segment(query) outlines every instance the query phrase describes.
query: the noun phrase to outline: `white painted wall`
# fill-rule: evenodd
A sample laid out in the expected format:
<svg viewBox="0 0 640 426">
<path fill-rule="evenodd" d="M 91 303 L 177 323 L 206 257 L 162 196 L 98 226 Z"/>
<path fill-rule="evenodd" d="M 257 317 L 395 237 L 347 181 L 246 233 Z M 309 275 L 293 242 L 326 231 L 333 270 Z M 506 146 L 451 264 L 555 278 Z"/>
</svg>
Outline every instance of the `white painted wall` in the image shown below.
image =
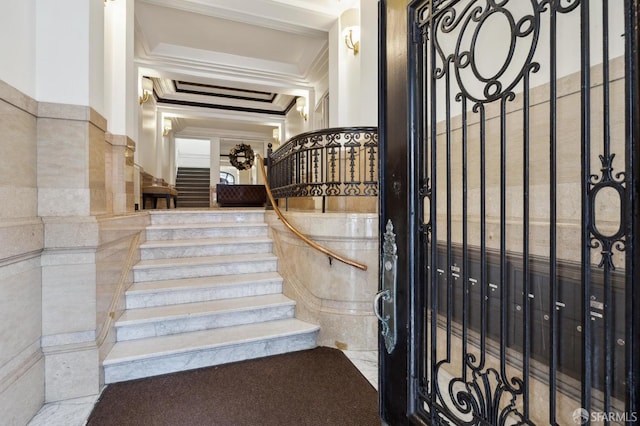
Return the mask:
<svg viewBox="0 0 640 426">
<path fill-rule="evenodd" d="M 105 37 L 105 110 L 108 123 L 108 128 L 111 133 L 121 135 L 127 135 L 133 139 L 137 140 L 138 102 L 137 85 L 134 62 L 134 0 L 120 0 L 112 2 L 108 2 L 104 7 Z"/>
<path fill-rule="evenodd" d="M 0 66 L 0 79 L 32 98 L 36 98 L 35 81 L 36 59 L 36 0 L 23 0 L 19 1 L 9 0 L 0 0 L 0 26 L 4 35 L 0 40 L 0 56 L 3 60 L 4 66 Z M 6 66 L 9 62 L 12 66 Z"/>
<path fill-rule="evenodd" d="M 38 0 L 36 11 L 36 97 L 38 101 L 91 106 L 100 114 L 105 115 L 104 96 L 104 3 L 99 1 L 73 0 L 62 0 L 56 1 Z"/>
<path fill-rule="evenodd" d="M 177 159 L 176 159 L 178 167 L 189 167 L 210 168 L 210 140 L 206 139 L 175 138 Z"/>
<path fill-rule="evenodd" d="M 140 119 L 139 139 L 138 139 L 135 153 L 136 157 L 136 163 L 146 171 L 151 174 L 156 173 L 156 134 L 157 130 L 156 117 L 156 104 L 153 98 L 139 107 Z"/>
<path fill-rule="evenodd" d="M 295 107 L 287 113 L 285 120 L 285 124 L 284 129 L 285 133 L 285 137 L 284 141 L 286 141 L 292 137 L 305 132 L 309 129 L 309 121 L 305 121 Z"/>
<path fill-rule="evenodd" d="M 377 2 L 361 1 L 359 6 L 360 32 L 360 51 L 357 55 L 345 45 L 345 35 L 340 20 L 329 30 L 329 88 L 330 92 L 329 127 L 356 126 L 366 125 L 377 126 L 378 82 L 378 19 Z"/>
<path fill-rule="evenodd" d="M 378 6 L 377 2 L 368 0 L 360 1 L 361 38 L 360 55 L 360 82 L 359 105 L 359 118 L 356 125 L 369 126 L 378 126 L 378 15 Z"/>
</svg>

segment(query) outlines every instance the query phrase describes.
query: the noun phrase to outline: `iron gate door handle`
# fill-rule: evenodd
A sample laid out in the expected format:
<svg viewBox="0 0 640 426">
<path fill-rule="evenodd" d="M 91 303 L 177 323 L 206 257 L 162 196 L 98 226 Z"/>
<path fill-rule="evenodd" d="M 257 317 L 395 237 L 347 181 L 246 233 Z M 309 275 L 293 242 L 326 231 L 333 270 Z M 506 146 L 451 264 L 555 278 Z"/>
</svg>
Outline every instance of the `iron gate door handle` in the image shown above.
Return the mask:
<svg viewBox="0 0 640 426">
<path fill-rule="evenodd" d="M 396 326 L 396 306 L 397 262 L 398 258 L 397 253 L 396 236 L 393 232 L 393 223 L 388 219 L 384 236 L 383 250 L 381 262 L 382 269 L 381 274 L 380 290 L 376 295 L 374 302 L 374 313 L 380 322 L 382 327 L 381 334 L 384 339 L 386 349 L 389 354 L 393 352 L 396 344 L 397 335 Z"/>
</svg>

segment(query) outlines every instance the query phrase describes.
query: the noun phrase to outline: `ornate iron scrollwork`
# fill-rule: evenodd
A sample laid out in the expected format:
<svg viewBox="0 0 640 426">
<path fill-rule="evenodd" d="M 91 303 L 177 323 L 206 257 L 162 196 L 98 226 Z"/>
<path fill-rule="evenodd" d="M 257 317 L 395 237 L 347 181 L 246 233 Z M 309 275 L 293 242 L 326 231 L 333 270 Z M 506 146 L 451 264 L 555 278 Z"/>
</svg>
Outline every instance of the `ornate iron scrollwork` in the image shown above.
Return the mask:
<svg viewBox="0 0 640 426">
<path fill-rule="evenodd" d="M 617 173 L 614 178 L 613 169 L 614 171 L 613 162 L 616 154 L 599 155 L 602 166 L 601 169 L 601 176 L 591 175 L 589 181 L 589 199 L 591 216 L 589 222 L 589 231 L 592 236 L 590 247 L 594 249 L 601 248 L 601 260 L 598 266 L 600 268 L 605 266 L 612 270 L 616 269 L 613 259 L 613 254 L 614 247 L 617 251 L 624 252 L 626 245 L 624 224 L 625 200 L 625 173 L 621 172 Z M 597 210 L 596 201 L 598 196 L 605 188 L 609 188 L 615 191 L 619 198 L 620 212 L 620 219 L 618 229 L 611 234 L 606 235 L 598 228 L 596 214 Z"/>
<path fill-rule="evenodd" d="M 275 198 L 283 198 L 311 196 L 315 197 L 336 196 L 378 196 L 377 166 L 378 158 L 378 136 L 376 127 L 348 127 L 346 128 L 332 128 L 297 135 L 271 154 L 269 160 L 270 167 L 269 176 L 272 192 Z"/>
</svg>

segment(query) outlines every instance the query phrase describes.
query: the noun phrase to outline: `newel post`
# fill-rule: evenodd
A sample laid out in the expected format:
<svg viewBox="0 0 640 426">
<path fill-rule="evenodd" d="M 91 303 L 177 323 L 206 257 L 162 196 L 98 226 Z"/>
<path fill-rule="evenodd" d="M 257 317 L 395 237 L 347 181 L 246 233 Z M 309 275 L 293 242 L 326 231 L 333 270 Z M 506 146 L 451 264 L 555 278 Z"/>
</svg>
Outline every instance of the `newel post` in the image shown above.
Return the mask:
<svg viewBox="0 0 640 426">
<path fill-rule="evenodd" d="M 272 160 L 273 144 L 268 142 L 266 157 L 263 161 L 267 171 L 267 180 L 266 185 L 267 183 L 271 189 L 273 181 L 271 169 Z M 270 200 L 267 196 L 266 207 L 267 210 L 272 210 L 273 208 Z"/>
</svg>

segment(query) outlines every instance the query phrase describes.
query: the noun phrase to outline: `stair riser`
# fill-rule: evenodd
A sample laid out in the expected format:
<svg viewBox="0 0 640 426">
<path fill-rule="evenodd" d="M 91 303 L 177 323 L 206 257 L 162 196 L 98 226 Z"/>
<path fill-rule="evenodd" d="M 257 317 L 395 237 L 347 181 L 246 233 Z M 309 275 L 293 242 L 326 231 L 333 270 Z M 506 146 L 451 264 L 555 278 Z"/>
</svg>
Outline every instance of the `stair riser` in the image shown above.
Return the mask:
<svg viewBox="0 0 640 426">
<path fill-rule="evenodd" d="M 238 245 L 226 244 L 198 245 L 185 247 L 142 248 L 141 252 L 142 260 L 161 259 L 206 256 L 243 254 L 272 253 L 272 243 L 266 243 L 236 244 Z"/>
<path fill-rule="evenodd" d="M 267 236 L 267 227 L 240 227 L 208 228 L 171 229 L 147 229 L 146 234 L 146 239 L 150 241 L 163 240 L 188 239 L 209 238 L 236 237 L 250 237 Z"/>
<path fill-rule="evenodd" d="M 256 223 L 264 222 L 264 211 L 257 211 L 253 212 L 223 213 L 208 212 L 196 213 L 164 214 L 151 214 L 152 225 L 179 224 L 228 223 Z"/>
<path fill-rule="evenodd" d="M 116 326 L 117 334 L 117 341 L 122 341 L 177 334 L 185 332 L 198 331 L 230 326 L 255 323 L 265 321 L 293 318 L 294 314 L 294 306 L 290 304 L 284 305 L 268 306 L 257 309 L 220 313 L 211 313 L 204 315 L 190 316 L 185 318 L 162 320 L 150 323 L 131 325 Z"/>
<path fill-rule="evenodd" d="M 170 355 L 123 363 L 105 365 L 104 370 L 106 384 L 124 381 L 211 366 L 291 352 L 315 348 L 317 331 L 308 333 L 271 339 L 245 343 L 238 345 L 209 348 L 190 352 Z"/>
<path fill-rule="evenodd" d="M 199 201 L 193 201 L 189 202 L 180 203 L 178 208 L 192 208 L 205 209 L 209 209 L 211 205 L 207 202 L 203 201 L 197 202 Z"/>
<path fill-rule="evenodd" d="M 185 303 L 193 303 L 217 300 L 273 294 L 277 294 L 282 292 L 282 280 L 274 281 L 225 286 L 177 291 L 164 291 L 155 293 L 143 294 L 127 294 L 126 299 L 126 309 L 132 309 L 150 307 L 173 305 Z"/>
<path fill-rule="evenodd" d="M 185 189 L 197 187 L 198 188 L 204 188 L 209 191 L 210 185 L 210 184 L 208 180 L 190 179 L 183 179 L 175 186 L 178 188 L 183 188 Z"/>
<path fill-rule="evenodd" d="M 277 260 L 267 260 L 248 263 L 232 263 L 205 265 L 192 265 L 178 266 L 171 268 L 162 268 L 134 269 L 134 282 L 140 282 L 174 279 L 191 278 L 249 273 L 273 272 L 277 271 Z"/>
</svg>

